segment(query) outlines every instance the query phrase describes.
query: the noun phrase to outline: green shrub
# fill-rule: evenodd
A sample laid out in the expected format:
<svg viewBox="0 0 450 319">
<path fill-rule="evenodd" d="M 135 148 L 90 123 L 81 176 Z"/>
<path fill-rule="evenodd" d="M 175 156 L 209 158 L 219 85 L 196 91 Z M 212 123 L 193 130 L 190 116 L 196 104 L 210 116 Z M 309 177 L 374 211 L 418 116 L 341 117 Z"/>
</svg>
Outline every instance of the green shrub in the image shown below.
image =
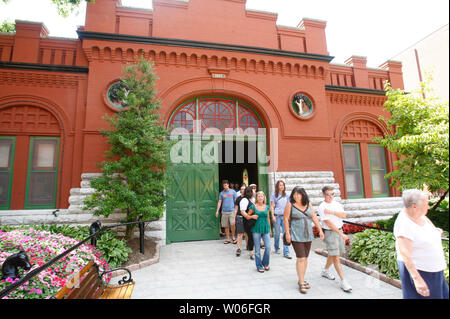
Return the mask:
<svg viewBox="0 0 450 319">
<path fill-rule="evenodd" d="M 395 247 L 395 239 L 392 233 L 369 229 L 362 232 L 355 234 L 352 241 L 349 257 L 353 260 L 359 262 L 362 266 L 372 265 L 376 265 L 379 271 L 392 278 L 398 279 L 399 278 Z"/>
<path fill-rule="evenodd" d="M 392 278 L 399 279 L 396 250 L 395 249 L 395 238 L 393 233 L 369 229 L 362 232 L 355 234 L 352 241 L 349 257 L 353 260 L 364 266 L 371 265 L 376 265 L 381 272 Z M 447 267 L 444 272 L 447 282 L 449 281 L 449 242 L 443 242 L 443 245 Z M 448 232 L 442 236 L 448 238 Z"/>
<path fill-rule="evenodd" d="M 97 247 L 100 252 L 102 252 L 104 258 L 113 269 L 120 266 L 128 260 L 128 255 L 132 250 L 126 246 L 126 240 L 117 238 L 117 233 L 111 230 L 107 230 L 101 234 L 97 241 Z M 59 234 L 76 239 L 80 241 L 84 239 L 90 235 L 89 230 L 89 226 L 76 226 L 52 224 L 48 225 L 43 224 L 39 225 L 12 226 L 4 225 L 0 225 L 0 230 L 7 232 L 16 229 L 26 229 L 33 228 L 39 231 L 48 231 L 52 233 Z"/>
</svg>

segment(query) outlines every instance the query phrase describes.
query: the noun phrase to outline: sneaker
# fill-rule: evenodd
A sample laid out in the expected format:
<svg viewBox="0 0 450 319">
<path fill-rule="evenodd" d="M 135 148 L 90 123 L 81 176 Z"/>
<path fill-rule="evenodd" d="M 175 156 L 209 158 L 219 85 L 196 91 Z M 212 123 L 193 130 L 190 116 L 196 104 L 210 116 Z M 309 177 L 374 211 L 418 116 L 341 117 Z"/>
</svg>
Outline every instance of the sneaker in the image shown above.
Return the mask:
<svg viewBox="0 0 450 319">
<path fill-rule="evenodd" d="M 342 280 L 340 284 L 340 288 L 345 292 L 349 292 L 353 289 L 352 288 L 348 282 L 344 279 L 345 280 Z"/>
<path fill-rule="evenodd" d="M 292 259 L 293 258 L 289 255 L 284 255 L 284 257 L 288 259 Z"/>
<path fill-rule="evenodd" d="M 274 254 L 275 253 L 276 254 L 280 254 L 281 253 L 280 250 L 275 250 Z"/>
<path fill-rule="evenodd" d="M 236 252 L 236 256 L 238 256 L 239 257 L 241 253 L 241 249 L 238 248 Z"/>
<path fill-rule="evenodd" d="M 335 280 L 335 276 L 331 274 L 328 270 L 324 269 L 323 269 L 321 273 L 321 276 L 326 278 L 330 280 Z"/>
</svg>

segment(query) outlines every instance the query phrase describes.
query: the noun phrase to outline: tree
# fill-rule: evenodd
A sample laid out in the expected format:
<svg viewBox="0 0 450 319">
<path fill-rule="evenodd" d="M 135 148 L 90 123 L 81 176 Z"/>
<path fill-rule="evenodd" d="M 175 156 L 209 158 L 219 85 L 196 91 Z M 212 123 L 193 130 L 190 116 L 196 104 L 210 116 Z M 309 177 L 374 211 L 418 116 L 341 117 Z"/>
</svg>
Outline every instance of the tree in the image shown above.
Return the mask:
<svg viewBox="0 0 450 319">
<path fill-rule="evenodd" d="M 56 3 L 58 14 L 59 14 L 64 17 L 66 17 L 71 13 L 77 8 L 78 8 L 81 3 L 83 0 L 51 0 L 55 5 Z M 96 1 L 94 0 L 85 0 L 84 1 L 93 3 Z M 5 3 L 7 3 L 11 0 L 1 0 Z"/>
<path fill-rule="evenodd" d="M 425 186 L 432 192 L 440 190 L 448 190 L 449 180 L 449 111 L 448 100 L 444 103 L 434 97 L 430 84 L 432 78 L 428 77 L 426 81 L 421 84 L 421 88 L 415 92 L 407 93 L 401 90 L 394 90 L 387 84 L 387 100 L 385 104 L 385 110 L 391 113 L 391 117 L 387 120 L 381 117 L 391 132 L 383 138 L 375 139 L 390 151 L 397 153 L 399 160 L 394 163 L 396 169 L 385 176 L 392 179 L 392 186 L 401 189 L 416 188 L 421 189 Z"/>
<path fill-rule="evenodd" d="M 7 20 L 6 20 L 2 22 L 0 26 L 0 32 L 15 32 L 16 30 L 15 26 L 15 22 L 11 22 Z"/>
<path fill-rule="evenodd" d="M 101 130 L 111 148 L 104 154 L 108 160 L 98 164 L 102 171 L 102 176 L 91 180 L 91 186 L 97 191 L 85 200 L 85 209 L 92 209 L 95 215 L 102 215 L 107 217 L 118 209 L 126 214 L 125 222 L 137 221 L 142 215 L 142 219 L 160 218 L 164 210 L 165 196 L 164 191 L 167 185 L 165 174 L 169 144 L 167 140 L 168 131 L 160 122 L 160 116 L 157 112 L 160 108 L 160 102 L 155 99 L 156 92 L 154 86 L 156 77 L 152 69 L 152 64 L 141 57 L 136 64 L 128 65 L 123 69 L 123 76 L 120 81 L 121 85 L 117 93 L 124 109 L 111 116 L 105 115 L 105 118 L 112 128 L 111 130 Z M 133 227 L 127 227 L 127 237 L 131 235 Z"/>
</svg>

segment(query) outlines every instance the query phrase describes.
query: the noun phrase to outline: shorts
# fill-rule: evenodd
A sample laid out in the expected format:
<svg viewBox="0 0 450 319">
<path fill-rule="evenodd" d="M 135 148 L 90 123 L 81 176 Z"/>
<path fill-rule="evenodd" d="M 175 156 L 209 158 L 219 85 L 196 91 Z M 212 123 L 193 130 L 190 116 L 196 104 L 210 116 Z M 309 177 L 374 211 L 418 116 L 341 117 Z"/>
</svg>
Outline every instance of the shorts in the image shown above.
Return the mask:
<svg viewBox="0 0 450 319">
<path fill-rule="evenodd" d="M 221 223 L 222 227 L 229 227 L 235 225 L 235 221 L 233 217 L 234 213 L 235 212 L 222 212 Z"/>
<path fill-rule="evenodd" d="M 244 217 L 241 215 L 236 215 L 235 226 L 236 224 L 236 232 L 237 234 L 241 234 L 245 233 L 244 222 Z"/>
<path fill-rule="evenodd" d="M 293 240 L 292 245 L 293 247 L 297 258 L 306 258 L 309 256 L 309 252 L 311 247 L 311 243 L 313 242 L 294 242 Z"/>
<path fill-rule="evenodd" d="M 326 245 L 326 249 L 328 252 L 328 256 L 339 256 L 344 254 L 345 252 L 345 242 L 343 238 L 337 233 L 331 230 L 324 229 L 324 240 Z"/>
</svg>

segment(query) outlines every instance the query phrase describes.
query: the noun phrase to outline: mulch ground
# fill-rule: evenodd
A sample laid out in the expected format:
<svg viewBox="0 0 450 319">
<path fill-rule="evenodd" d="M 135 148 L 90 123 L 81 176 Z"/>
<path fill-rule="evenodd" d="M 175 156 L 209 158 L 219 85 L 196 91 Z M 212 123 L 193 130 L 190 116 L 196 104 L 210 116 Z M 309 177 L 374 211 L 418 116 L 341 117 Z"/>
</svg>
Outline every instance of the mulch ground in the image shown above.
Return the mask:
<svg viewBox="0 0 450 319">
<path fill-rule="evenodd" d="M 144 239 L 144 254 L 140 254 L 140 247 L 139 238 L 133 238 L 127 240 L 127 246 L 133 250 L 129 255 L 129 260 L 122 265 L 125 267 L 131 265 L 138 264 L 144 261 L 151 259 L 155 256 L 156 252 L 156 242 L 149 239 Z"/>
</svg>

